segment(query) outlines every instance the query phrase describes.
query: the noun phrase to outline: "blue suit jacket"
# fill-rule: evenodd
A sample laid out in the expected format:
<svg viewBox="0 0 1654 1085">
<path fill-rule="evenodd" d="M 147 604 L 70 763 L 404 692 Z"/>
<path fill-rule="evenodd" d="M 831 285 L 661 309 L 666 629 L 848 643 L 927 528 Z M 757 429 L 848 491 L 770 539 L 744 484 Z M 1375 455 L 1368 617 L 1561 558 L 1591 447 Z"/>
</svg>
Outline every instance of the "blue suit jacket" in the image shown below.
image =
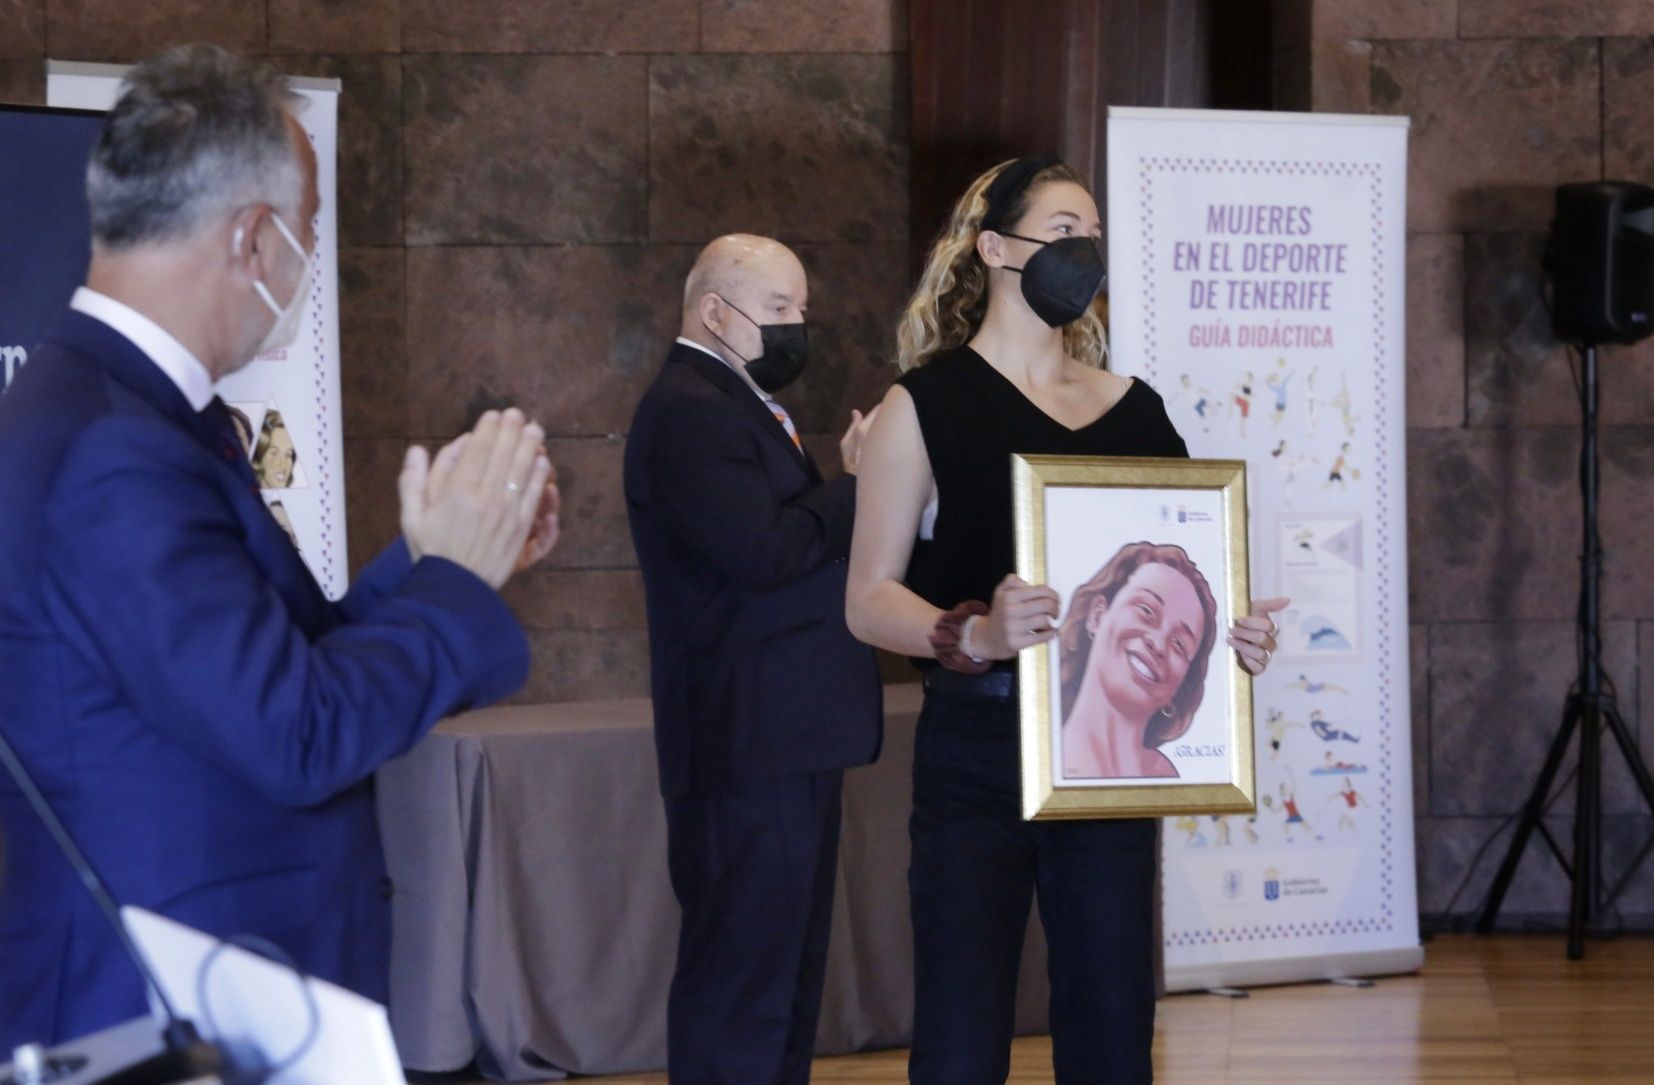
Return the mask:
<svg viewBox="0 0 1654 1085">
<path fill-rule="evenodd" d="M 214 450 L 214 434 L 164 374 L 127 339 L 95 319 L 69 311 L 0 401 L 0 724 L 119 902 L 140 905 L 216 935 L 254 933 L 282 945 L 307 971 L 384 1000 L 390 908 L 370 786 L 378 765 L 408 749 L 445 713 L 507 695 L 525 680 L 527 640 L 495 591 L 459 566 L 434 558 L 412 565 L 400 542 L 374 563 L 340 604 L 329 603 L 250 483 Z M 0 875 L 0 1051 L 21 1040 L 60 1041 L 145 1012 L 142 981 L 14 786 L 0 773 L 0 826 L 6 839 Z"/>
<path fill-rule="evenodd" d="M 877 757 L 882 735 L 882 689 L 873 650 L 853 639 L 845 624 L 846 563 L 855 509 L 855 480 L 847 475 L 827 482 L 742 378 L 718 359 L 678 343 L 636 410 L 626 446 L 624 480 L 631 530 L 644 581 L 649 625 L 655 738 L 664 795 L 715 794 L 745 780 L 866 765 Z"/>
</svg>

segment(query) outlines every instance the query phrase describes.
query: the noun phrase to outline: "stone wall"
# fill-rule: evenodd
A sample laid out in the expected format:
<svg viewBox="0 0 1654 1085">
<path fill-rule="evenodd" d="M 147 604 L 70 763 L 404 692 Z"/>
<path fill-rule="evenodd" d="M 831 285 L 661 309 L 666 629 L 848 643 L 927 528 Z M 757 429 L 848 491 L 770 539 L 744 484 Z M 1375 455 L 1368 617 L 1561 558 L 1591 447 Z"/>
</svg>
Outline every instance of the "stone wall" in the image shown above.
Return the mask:
<svg viewBox="0 0 1654 1085">
<path fill-rule="evenodd" d="M 835 434 L 889 383 L 894 317 L 905 293 L 908 231 L 906 0 L 0 0 L 0 101 L 42 102 L 44 59 L 128 62 L 182 41 L 206 40 L 273 61 L 283 72 L 342 78 L 340 208 L 346 455 L 351 553 L 357 567 L 396 532 L 395 473 L 408 440 L 439 441 L 459 432 L 481 408 L 516 402 L 546 423 L 565 498 L 565 536 L 549 567 L 513 583 L 508 595 L 533 635 L 537 662 L 524 699 L 565 700 L 645 694 L 648 665 L 641 590 L 626 525 L 619 470 L 630 410 L 676 333 L 682 278 L 699 244 L 725 230 L 763 231 L 793 243 L 811 273 L 812 371 L 785 399 L 822 458 L 837 463 Z"/>
<path fill-rule="evenodd" d="M 1654 7 L 1644 0 L 1295 0 L 1282 5 L 1277 48 L 1277 94 L 1285 107 L 1411 116 L 1407 329 L 1409 498 L 1414 729 L 1421 911 L 1473 913 L 1509 836 L 1500 832 L 1471 871 L 1477 852 L 1522 804 L 1539 769 L 1575 668 L 1574 631 L 1579 550 L 1578 409 L 1566 351 L 1552 339 L 1540 294 L 1539 258 L 1557 184 L 1605 177 L 1654 183 L 1654 128 L 1647 123 L 1654 84 Z M 1654 561 L 1646 542 L 1654 523 L 1654 346 L 1603 350 L 1602 534 L 1607 551 L 1605 659 L 1633 733 L 1645 702 L 1654 721 Z M 1607 753 L 1605 855 L 1610 874 L 1654 829 L 1616 751 Z M 1566 883 L 1536 837 L 1506 903 L 1507 919 L 1566 912 Z M 1654 871 L 1644 871 L 1621 902 L 1625 913 L 1654 919 Z M 1572 791 L 1554 807 L 1553 828 L 1570 841 Z"/>
<path fill-rule="evenodd" d="M 617 474 L 629 410 L 673 334 L 679 282 L 697 243 L 725 229 L 767 230 L 795 244 L 811 271 L 817 367 L 789 401 L 825 459 L 850 407 L 871 403 L 887 382 L 891 322 L 906 285 L 908 113 L 905 0 L 230 0 L 0 0 L 0 100 L 41 101 L 43 58 L 127 61 L 182 40 L 203 39 L 344 82 L 340 192 L 350 526 L 357 563 L 395 531 L 394 472 L 407 439 L 442 440 L 486 405 L 519 401 L 547 423 L 567 496 L 567 535 L 549 569 L 524 578 L 509 594 L 534 636 L 538 664 L 525 698 L 561 700 L 641 694 L 647 678 L 642 605 Z M 1421 907 L 1428 914 L 1474 911 L 1507 837 L 1495 834 L 1524 799 L 1555 727 L 1572 670 L 1578 524 L 1576 408 L 1566 353 L 1548 334 L 1537 264 L 1556 183 L 1604 177 L 1654 181 L 1654 5 L 1642 0 L 1279 0 L 1275 38 L 1278 104 L 1286 108 L 1410 114 L 1408 378 L 1413 696 Z M 1654 346 L 1604 350 L 1603 536 L 1608 550 L 1606 662 L 1633 730 L 1654 698 L 1654 510 Z M 1654 830 L 1612 751 L 1606 789 L 1609 870 Z M 1536 842 L 1512 891 L 1508 917 L 1564 912 L 1564 882 Z M 1654 917 L 1654 870 L 1637 878 L 1624 904 L 1630 914 Z M 1572 805 L 1564 800 L 1552 825 L 1566 835 Z"/>
</svg>

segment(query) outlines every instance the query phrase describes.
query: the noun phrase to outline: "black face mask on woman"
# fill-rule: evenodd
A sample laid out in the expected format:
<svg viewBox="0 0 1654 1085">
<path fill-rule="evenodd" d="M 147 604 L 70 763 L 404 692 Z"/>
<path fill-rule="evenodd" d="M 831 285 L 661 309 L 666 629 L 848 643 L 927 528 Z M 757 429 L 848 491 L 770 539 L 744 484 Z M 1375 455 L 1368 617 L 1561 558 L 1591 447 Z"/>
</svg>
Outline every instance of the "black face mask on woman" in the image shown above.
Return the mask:
<svg viewBox="0 0 1654 1085">
<path fill-rule="evenodd" d="M 1106 282 L 1106 272 L 1099 241 L 1090 237 L 1069 237 L 1048 241 L 997 230 L 1003 236 L 1031 242 L 1043 246 L 1020 268 L 1005 268 L 1022 275 L 1022 293 L 1029 306 L 1044 322 L 1053 327 L 1061 327 L 1072 323 L 1083 315 Z"/>
<path fill-rule="evenodd" d="M 741 360 L 754 384 L 767 393 L 775 393 L 797 380 L 805 368 L 808 352 L 807 326 L 804 322 L 761 325 L 743 311 L 718 295 L 725 304 L 759 328 L 761 339 L 761 355 L 749 361 L 714 332 L 714 337 Z"/>
</svg>

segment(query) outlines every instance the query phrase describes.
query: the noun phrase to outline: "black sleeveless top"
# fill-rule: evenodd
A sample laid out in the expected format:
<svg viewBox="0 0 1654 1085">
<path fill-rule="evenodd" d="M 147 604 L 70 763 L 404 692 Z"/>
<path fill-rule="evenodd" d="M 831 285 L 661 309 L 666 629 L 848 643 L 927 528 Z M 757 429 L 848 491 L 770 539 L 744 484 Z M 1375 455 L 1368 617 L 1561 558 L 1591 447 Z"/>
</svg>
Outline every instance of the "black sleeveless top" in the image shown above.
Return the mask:
<svg viewBox="0 0 1654 1085">
<path fill-rule="evenodd" d="M 1073 431 L 1044 412 L 970 347 L 960 347 L 904 374 L 899 380 L 914 402 L 940 500 L 932 540 L 917 540 L 906 575 L 906 586 L 934 605 L 948 610 L 966 600 L 990 602 L 996 585 L 1015 568 L 1011 458 L 1012 454 L 1173 457 L 1187 458 L 1187 447 L 1168 419 L 1162 398 L 1143 381 L 1135 379 L 1119 401 L 1098 420 Z"/>
</svg>

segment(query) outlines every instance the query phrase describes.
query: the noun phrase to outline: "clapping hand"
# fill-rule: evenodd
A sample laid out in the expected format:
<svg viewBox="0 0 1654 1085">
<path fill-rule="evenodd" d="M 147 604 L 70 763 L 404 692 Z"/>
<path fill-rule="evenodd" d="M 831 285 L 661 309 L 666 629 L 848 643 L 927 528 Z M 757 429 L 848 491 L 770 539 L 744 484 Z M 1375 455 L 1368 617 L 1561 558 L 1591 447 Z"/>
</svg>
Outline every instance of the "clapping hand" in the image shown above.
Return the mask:
<svg viewBox="0 0 1654 1085">
<path fill-rule="evenodd" d="M 859 410 L 852 410 L 851 422 L 840 442 L 841 460 L 844 472 L 853 476 L 858 473 L 862 449 L 867 435 L 880 408 L 876 406 L 864 416 Z"/>
<path fill-rule="evenodd" d="M 415 446 L 408 451 L 399 481 L 402 528 L 415 561 L 425 556 L 442 557 L 461 565 L 495 588 L 501 587 L 530 551 L 530 537 L 538 525 L 550 525 L 550 542 L 546 541 L 544 528 L 533 548 L 548 551 L 556 536 L 556 500 L 547 488 L 552 468 L 543 451 L 543 430 L 515 408 L 485 413 L 473 431 L 444 447 L 432 461 L 423 447 Z"/>
<path fill-rule="evenodd" d="M 551 553 L 559 537 L 560 492 L 557 485 L 555 467 L 553 466 L 544 489 L 528 536 L 513 572 L 520 573 L 537 564 Z"/>
</svg>

